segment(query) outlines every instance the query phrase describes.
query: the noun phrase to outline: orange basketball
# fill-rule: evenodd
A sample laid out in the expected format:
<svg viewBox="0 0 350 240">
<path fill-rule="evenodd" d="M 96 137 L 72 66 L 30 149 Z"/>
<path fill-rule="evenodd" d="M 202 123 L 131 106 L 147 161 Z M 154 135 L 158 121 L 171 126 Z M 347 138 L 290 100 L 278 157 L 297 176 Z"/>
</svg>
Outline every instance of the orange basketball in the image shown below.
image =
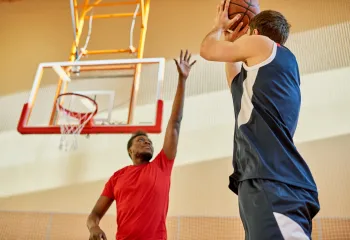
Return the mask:
<svg viewBox="0 0 350 240">
<path fill-rule="evenodd" d="M 248 25 L 250 21 L 254 16 L 260 12 L 259 0 L 230 0 L 230 5 L 228 10 L 228 14 L 229 18 L 230 19 L 234 18 L 235 15 L 240 14 L 241 14 L 241 16 L 240 20 L 235 23 L 231 28 L 232 30 L 235 29 L 240 22 L 243 22 L 242 30 L 246 25 Z"/>
</svg>

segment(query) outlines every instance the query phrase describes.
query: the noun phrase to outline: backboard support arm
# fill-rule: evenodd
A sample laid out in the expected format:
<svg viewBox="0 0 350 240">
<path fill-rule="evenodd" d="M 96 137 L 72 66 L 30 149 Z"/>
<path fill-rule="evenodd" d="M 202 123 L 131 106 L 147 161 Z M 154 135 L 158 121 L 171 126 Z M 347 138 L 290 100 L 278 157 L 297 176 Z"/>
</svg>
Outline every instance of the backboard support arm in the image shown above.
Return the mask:
<svg viewBox="0 0 350 240">
<path fill-rule="evenodd" d="M 72 44 L 69 57 L 69 61 L 72 62 L 76 61 L 77 52 L 84 26 L 85 21 L 91 19 L 87 14 L 94 8 L 102 8 L 102 7 L 111 9 L 111 13 L 107 14 L 100 14 L 90 16 L 94 19 L 102 19 L 133 17 L 136 16 L 134 12 L 120 13 L 114 12 L 116 6 L 135 5 L 140 4 L 140 11 L 136 15 L 137 16 L 141 17 L 141 30 L 138 48 L 132 49 L 130 45 L 129 48 L 111 49 L 89 50 L 85 48 L 84 56 L 91 55 L 116 54 L 127 53 L 133 54 L 137 52 L 137 59 L 142 59 L 144 55 L 144 50 L 150 6 L 150 0 L 144 0 L 113 2 L 104 2 L 101 0 L 89 1 L 91 0 L 84 0 L 83 4 L 78 4 L 78 0 L 70 0 L 72 23 L 74 34 L 74 40 Z M 132 125 L 134 114 L 134 110 L 136 105 L 139 85 L 141 74 L 141 64 L 138 64 L 129 69 L 134 70 L 133 78 L 127 123 Z M 56 114 L 57 116 L 56 105 L 56 101 L 59 95 L 66 92 L 69 83 L 63 79 L 59 79 L 57 85 L 54 100 L 50 116 L 49 125 L 52 126 L 57 123 Z M 93 71 L 90 66 L 78 69 L 80 71 Z M 71 68 L 65 68 L 66 74 L 69 78 L 70 76 Z"/>
</svg>

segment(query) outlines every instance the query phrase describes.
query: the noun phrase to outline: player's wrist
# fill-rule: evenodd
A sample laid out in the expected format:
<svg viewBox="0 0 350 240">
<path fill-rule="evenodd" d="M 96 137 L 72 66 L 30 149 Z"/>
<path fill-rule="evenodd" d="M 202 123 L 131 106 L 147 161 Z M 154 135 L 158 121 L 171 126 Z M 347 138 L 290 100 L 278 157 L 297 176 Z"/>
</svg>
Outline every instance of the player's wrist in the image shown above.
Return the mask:
<svg viewBox="0 0 350 240">
<path fill-rule="evenodd" d="M 94 226 L 89 226 L 88 229 L 90 232 L 96 230 L 100 230 L 101 229 L 99 225 L 92 225 Z"/>
<path fill-rule="evenodd" d="M 217 24 L 213 26 L 212 32 L 220 32 L 220 33 L 224 32 L 224 26 L 221 24 Z"/>
<path fill-rule="evenodd" d="M 178 83 L 181 84 L 185 84 L 188 77 L 188 76 L 179 75 Z"/>
</svg>

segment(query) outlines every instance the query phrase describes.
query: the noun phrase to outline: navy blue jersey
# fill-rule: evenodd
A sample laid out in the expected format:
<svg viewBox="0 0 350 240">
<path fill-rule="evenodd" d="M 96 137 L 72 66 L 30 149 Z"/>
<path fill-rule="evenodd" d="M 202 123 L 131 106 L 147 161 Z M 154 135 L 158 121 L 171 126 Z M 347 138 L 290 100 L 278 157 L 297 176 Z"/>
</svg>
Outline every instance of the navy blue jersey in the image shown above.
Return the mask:
<svg viewBox="0 0 350 240">
<path fill-rule="evenodd" d="M 229 188 L 237 194 L 238 183 L 244 180 L 258 178 L 278 181 L 295 186 L 304 188 L 313 191 L 318 191 L 315 182 L 308 166 L 296 148 L 293 139 L 294 134 L 297 126 L 301 102 L 300 81 L 299 71 L 297 61 L 293 53 L 285 47 L 275 44 L 271 56 L 263 62 L 250 68 L 243 63 L 241 71 L 232 81 L 231 90 L 235 114 L 235 124 L 234 143 L 233 162 L 234 172 L 230 177 L 230 183 Z"/>
</svg>

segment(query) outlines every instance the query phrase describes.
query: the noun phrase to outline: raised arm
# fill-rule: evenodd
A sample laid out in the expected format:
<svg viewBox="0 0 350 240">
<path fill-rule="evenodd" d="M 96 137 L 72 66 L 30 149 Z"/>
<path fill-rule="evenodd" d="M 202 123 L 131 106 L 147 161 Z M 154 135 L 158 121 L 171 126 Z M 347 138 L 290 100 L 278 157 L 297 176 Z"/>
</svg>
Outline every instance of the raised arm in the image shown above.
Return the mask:
<svg viewBox="0 0 350 240">
<path fill-rule="evenodd" d="M 214 27 L 206 36 L 203 40 L 201 45 L 200 54 L 203 58 L 210 61 L 227 62 L 246 62 L 250 59 L 259 58 L 267 52 L 271 50 L 271 40 L 269 41 L 267 37 L 255 35 L 249 36 L 246 33 L 250 27 L 247 26 L 241 30 L 242 26 L 241 22 L 236 29 L 232 33 L 235 39 L 233 42 L 220 40 L 222 33 L 229 31 L 230 27 L 240 19 L 240 15 L 236 15 L 231 21 L 228 17 L 228 8 L 231 0 L 225 0 L 218 7 L 218 11 Z"/>
<path fill-rule="evenodd" d="M 171 160 L 175 159 L 177 151 L 178 141 L 181 123 L 183 115 L 184 102 L 185 94 L 185 89 L 186 81 L 189 75 L 191 68 L 195 63 L 196 61 L 190 63 L 191 55 L 186 49 L 185 55 L 181 49 L 180 57 L 179 61 L 174 58 L 178 70 L 179 76 L 175 97 L 173 103 L 171 115 L 166 129 L 165 137 L 164 141 L 163 150 L 167 158 Z"/>
</svg>

